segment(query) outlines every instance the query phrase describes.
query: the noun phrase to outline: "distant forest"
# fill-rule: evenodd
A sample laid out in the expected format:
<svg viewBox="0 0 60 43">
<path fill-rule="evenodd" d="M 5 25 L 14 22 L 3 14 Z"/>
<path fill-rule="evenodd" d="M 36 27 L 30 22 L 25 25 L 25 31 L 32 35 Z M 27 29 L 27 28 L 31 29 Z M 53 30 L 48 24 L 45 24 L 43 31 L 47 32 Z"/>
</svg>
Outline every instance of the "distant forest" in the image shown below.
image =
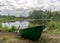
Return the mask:
<svg viewBox="0 0 60 43">
<path fill-rule="evenodd" d="M 29 18 L 32 19 L 38 19 L 49 20 L 56 21 L 60 21 L 60 11 L 52 11 L 54 12 L 46 10 L 45 11 L 39 10 L 35 10 L 32 12 L 30 12 L 30 14 Z"/>
<path fill-rule="evenodd" d="M 21 17 L 23 16 L 17 17 L 13 16 L 9 16 L 9 13 L 8 16 L 2 15 L 0 15 L 0 18 L 14 18 L 27 19 L 40 19 L 47 20 L 58 21 L 59 23 L 60 19 L 60 11 L 53 11 L 53 13 L 50 9 L 50 11 L 46 10 L 45 11 L 41 10 L 35 10 L 32 12 L 30 12 L 28 17 Z"/>
</svg>

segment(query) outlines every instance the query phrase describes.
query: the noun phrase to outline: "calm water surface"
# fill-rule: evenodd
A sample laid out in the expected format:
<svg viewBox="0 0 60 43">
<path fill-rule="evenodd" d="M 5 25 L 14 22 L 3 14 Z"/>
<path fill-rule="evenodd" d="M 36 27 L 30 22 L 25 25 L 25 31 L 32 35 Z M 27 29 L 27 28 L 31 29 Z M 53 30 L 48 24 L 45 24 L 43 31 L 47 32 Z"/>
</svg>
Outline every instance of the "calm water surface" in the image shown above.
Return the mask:
<svg viewBox="0 0 60 43">
<path fill-rule="evenodd" d="M 33 26 L 42 24 L 41 23 L 40 19 L 39 21 L 35 20 L 33 21 L 21 21 L 9 22 L 2 22 L 2 27 L 8 26 L 10 29 L 12 25 L 13 26 L 14 26 L 18 28 L 20 26 L 19 30 L 20 29 L 24 29 L 29 27 L 27 26 Z"/>
<path fill-rule="evenodd" d="M 13 22 L 4 22 L 2 23 L 2 27 L 8 26 L 10 29 L 12 25 L 13 26 L 14 26 L 18 28 L 20 25 L 20 29 L 24 29 L 28 27 L 29 26 L 29 22 L 28 21 L 24 21 L 20 22 L 21 21 L 17 21 Z"/>
</svg>

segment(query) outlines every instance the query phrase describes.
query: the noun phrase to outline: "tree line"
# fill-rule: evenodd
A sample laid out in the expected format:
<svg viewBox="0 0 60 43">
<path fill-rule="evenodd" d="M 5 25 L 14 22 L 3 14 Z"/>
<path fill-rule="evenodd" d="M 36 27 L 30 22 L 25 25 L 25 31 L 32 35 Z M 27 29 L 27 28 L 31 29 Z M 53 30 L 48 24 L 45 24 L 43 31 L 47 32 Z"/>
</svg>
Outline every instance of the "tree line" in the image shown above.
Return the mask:
<svg viewBox="0 0 60 43">
<path fill-rule="evenodd" d="M 44 10 L 46 11 L 40 10 L 35 10 L 32 12 L 30 12 L 30 16 L 27 18 L 34 19 L 43 19 L 46 20 L 44 19 L 48 20 L 59 21 L 60 21 L 60 11 L 52 11 Z"/>
</svg>

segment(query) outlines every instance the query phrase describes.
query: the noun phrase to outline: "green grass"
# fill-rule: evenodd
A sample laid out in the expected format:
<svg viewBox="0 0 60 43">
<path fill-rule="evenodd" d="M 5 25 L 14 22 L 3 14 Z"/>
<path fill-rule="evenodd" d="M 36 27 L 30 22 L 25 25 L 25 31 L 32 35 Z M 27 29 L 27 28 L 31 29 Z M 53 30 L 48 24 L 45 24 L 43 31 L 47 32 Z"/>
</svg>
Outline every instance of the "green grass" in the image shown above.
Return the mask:
<svg viewBox="0 0 60 43">
<path fill-rule="evenodd" d="M 2 32 L 4 29 L 4 31 L 8 31 L 10 29 L 8 28 L 10 27 L 6 26 L 2 28 Z"/>
<path fill-rule="evenodd" d="M 0 28 L 2 28 L 2 24 L 0 22 Z"/>
<path fill-rule="evenodd" d="M 49 33 L 60 33 L 60 22 L 52 21 L 47 23 L 49 24 L 47 25 Z"/>
<path fill-rule="evenodd" d="M 18 29 L 14 26 L 12 26 L 11 29 L 12 31 L 16 31 Z"/>
<path fill-rule="evenodd" d="M 9 31 L 10 32 L 17 31 L 17 28 L 15 26 L 11 26 L 11 28 L 7 27 L 9 26 L 2 27 L 2 24 L 0 22 L 0 31 Z"/>
<path fill-rule="evenodd" d="M 0 32 L 2 29 L 2 24 L 0 22 Z"/>
<path fill-rule="evenodd" d="M 11 27 L 8 31 L 10 32 L 17 31 L 17 28 L 15 26 L 11 26 Z"/>
</svg>

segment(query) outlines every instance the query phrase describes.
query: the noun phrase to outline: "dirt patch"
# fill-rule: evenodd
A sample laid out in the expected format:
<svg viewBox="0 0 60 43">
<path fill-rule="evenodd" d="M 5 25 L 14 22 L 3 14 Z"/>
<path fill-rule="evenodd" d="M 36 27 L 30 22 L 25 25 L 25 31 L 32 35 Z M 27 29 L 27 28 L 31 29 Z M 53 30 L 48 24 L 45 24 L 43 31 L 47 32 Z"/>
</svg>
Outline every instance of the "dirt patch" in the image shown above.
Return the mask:
<svg viewBox="0 0 60 43">
<path fill-rule="evenodd" d="M 43 33 L 40 40 L 41 43 L 60 43 L 60 34 L 55 34 Z"/>
<path fill-rule="evenodd" d="M 21 38 L 18 34 L 11 32 L 0 32 L 0 40 L 3 40 L 4 42 L 5 43 L 60 43 L 60 34 L 52 34 L 46 33 L 42 33 L 41 38 L 37 41 L 29 41 L 31 40 Z"/>
</svg>

